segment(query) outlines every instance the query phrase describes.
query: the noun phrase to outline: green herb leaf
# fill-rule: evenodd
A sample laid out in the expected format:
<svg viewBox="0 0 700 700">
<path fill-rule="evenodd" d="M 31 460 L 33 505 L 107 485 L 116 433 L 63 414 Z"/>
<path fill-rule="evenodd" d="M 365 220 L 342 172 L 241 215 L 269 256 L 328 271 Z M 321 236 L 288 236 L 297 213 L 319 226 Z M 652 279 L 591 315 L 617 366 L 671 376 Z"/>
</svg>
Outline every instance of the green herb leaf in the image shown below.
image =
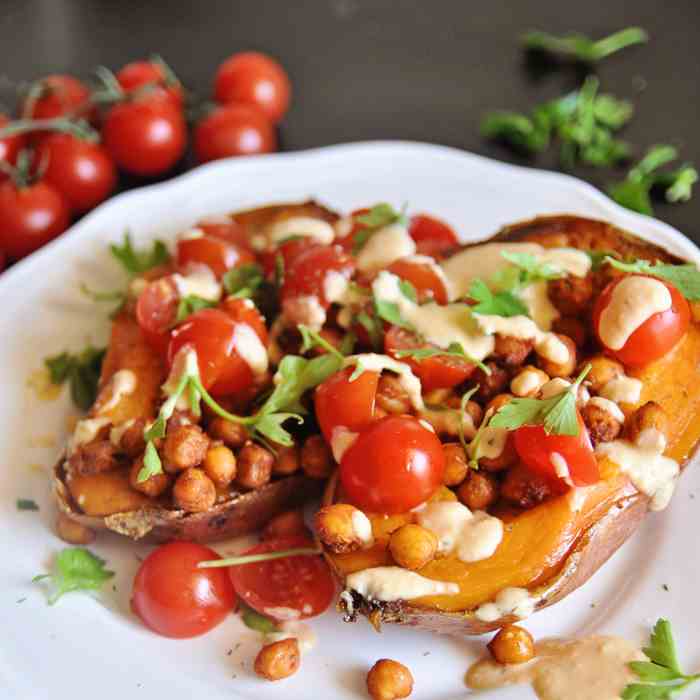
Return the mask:
<svg viewBox="0 0 700 700">
<path fill-rule="evenodd" d="M 32 580 L 36 582 L 46 579 L 50 580 L 54 587 L 54 591 L 49 598 L 49 604 L 53 605 L 61 596 L 70 591 L 87 590 L 99 590 L 105 582 L 114 576 L 114 572 L 104 569 L 105 561 L 85 549 L 76 547 L 63 549 L 56 557 L 53 573 L 36 576 Z"/>
<path fill-rule="evenodd" d="M 202 309 L 215 307 L 217 303 L 195 295 L 189 295 L 184 297 L 180 298 L 177 308 L 175 323 L 178 324 L 182 322 L 192 314 Z"/>
<path fill-rule="evenodd" d="M 271 619 L 262 615 L 248 606 L 241 604 L 241 617 L 243 622 L 249 629 L 266 634 L 273 633 L 279 631 L 279 628 L 275 622 Z"/>
<path fill-rule="evenodd" d="M 613 258 L 617 255 L 614 251 L 602 250 L 589 250 L 585 251 L 591 261 L 591 271 L 597 271 L 605 264 L 607 264 L 607 258 Z"/>
<path fill-rule="evenodd" d="M 225 273 L 222 279 L 223 286 L 228 294 L 239 298 L 242 297 L 251 298 L 264 282 L 264 276 L 261 267 L 253 262 L 230 270 Z"/>
<path fill-rule="evenodd" d="M 160 240 L 154 240 L 150 250 L 140 251 L 134 248 L 131 239 L 130 233 L 127 231 L 124 235 L 124 240 L 121 245 L 115 244 L 110 244 L 110 250 L 112 254 L 122 265 L 130 276 L 137 276 L 153 268 L 167 263 L 170 259 L 170 254 L 164 242 Z"/>
<path fill-rule="evenodd" d="M 652 217 L 654 212 L 651 201 L 650 194 L 650 187 L 643 183 L 631 180 L 626 180 L 609 185 L 607 189 L 608 195 L 616 202 L 626 208 Z"/>
<path fill-rule="evenodd" d="M 479 389 L 479 385 L 476 386 L 464 393 L 460 402 L 460 410 L 458 426 L 458 436 L 461 444 L 465 452 L 465 456 L 469 454 L 469 447 L 465 439 L 464 424 L 464 415 L 467 403 L 471 398 Z M 490 368 L 488 372 L 490 375 Z"/>
<path fill-rule="evenodd" d="M 491 375 L 491 369 L 481 361 L 467 354 L 462 346 L 459 342 L 451 342 L 447 349 L 435 347 L 426 347 L 410 348 L 397 350 L 393 353 L 396 358 L 410 357 L 418 361 L 437 356 L 457 357 L 465 360 L 478 367 L 488 375 Z"/>
<path fill-rule="evenodd" d="M 624 272 L 649 275 L 666 280 L 674 285 L 683 296 L 692 301 L 700 300 L 700 271 L 694 263 L 686 263 L 677 265 L 662 263 L 651 263 L 645 260 L 638 260 L 627 263 L 608 256 L 604 260 L 613 267 Z"/>
<path fill-rule="evenodd" d="M 149 440 L 146 444 L 144 455 L 143 466 L 137 476 L 137 482 L 140 483 L 145 481 L 154 476 L 163 472 L 161 460 L 153 442 Z"/>
<path fill-rule="evenodd" d="M 655 184 L 659 185 L 666 188 L 665 196 L 668 202 L 672 203 L 689 201 L 692 195 L 693 187 L 698 180 L 698 171 L 690 165 L 685 165 L 681 169 L 668 173 L 660 173 L 655 179 Z"/>
<path fill-rule="evenodd" d="M 359 215 L 355 217 L 356 221 L 365 226 L 354 235 L 352 253 L 357 254 L 373 234 L 382 228 L 397 223 L 407 226 L 407 219 L 403 211 L 398 213 L 389 203 L 379 203 L 371 208 L 369 212 Z"/>
<path fill-rule="evenodd" d="M 678 675 L 676 671 L 670 668 L 665 667 L 652 662 L 644 661 L 639 661 L 635 662 L 630 662 L 629 667 L 639 678 L 641 681 L 648 682 L 667 681 L 676 679 Z"/>
<path fill-rule="evenodd" d="M 595 63 L 629 46 L 646 42 L 648 38 L 646 31 L 638 27 L 629 27 L 597 41 L 578 33 L 562 36 L 558 36 L 540 31 L 530 31 L 523 38 L 523 42 L 528 49 L 548 52 L 586 63 Z"/>
<path fill-rule="evenodd" d="M 124 307 L 128 299 L 128 292 L 121 290 L 117 290 L 101 292 L 90 289 L 85 283 L 80 283 L 80 289 L 81 293 L 95 302 L 100 303 L 111 303 L 116 302 L 117 304 L 110 315 L 114 316 Z"/>
<path fill-rule="evenodd" d="M 415 304 L 418 304 L 417 297 L 417 293 L 415 288 L 412 283 L 406 280 L 399 278 L 398 285 L 401 292 L 405 297 Z"/>
<path fill-rule="evenodd" d="M 535 282 L 556 279 L 562 277 L 562 272 L 549 263 L 540 261 L 533 254 L 510 251 L 501 251 L 501 256 L 509 262 L 521 269 L 525 276 L 520 281 L 520 285 L 527 285 Z"/>
<path fill-rule="evenodd" d="M 528 316 L 528 310 L 521 300 L 508 291 L 492 292 L 483 280 L 479 279 L 475 279 L 472 283 L 467 296 L 478 303 L 470 308 L 473 313 L 488 315 L 495 315 L 509 317 L 523 315 Z"/>
<path fill-rule="evenodd" d="M 344 336 L 341 342 L 339 349 L 340 353 L 344 356 L 347 356 L 353 354 L 355 346 L 357 339 L 356 335 L 352 331 L 348 331 Z"/>
<path fill-rule="evenodd" d="M 49 372 L 52 383 L 61 384 L 68 380 L 72 399 L 76 406 L 83 410 L 87 410 L 94 402 L 97 395 L 99 380 L 105 349 L 100 349 L 89 346 L 79 354 L 71 354 L 66 352 L 45 359 L 45 364 Z"/>
<path fill-rule="evenodd" d="M 678 660 L 670 622 L 662 618 L 657 621 L 650 638 L 650 643 L 648 647 L 642 648 L 645 655 L 653 662 L 669 669 L 678 674 L 682 674 Z"/>
<path fill-rule="evenodd" d="M 609 94 L 599 94 L 594 101 L 594 114 L 597 122 L 614 130 L 618 130 L 630 120 L 634 113 L 634 106 L 629 100 L 621 100 Z"/>
<path fill-rule="evenodd" d="M 487 114 L 481 123 L 481 132 L 485 137 L 504 141 L 516 148 L 531 153 L 537 153 L 543 151 L 549 146 L 551 125 L 545 113 L 541 111 L 531 117 L 519 113 L 507 111 L 495 111 Z"/>
<path fill-rule="evenodd" d="M 323 349 L 327 352 L 335 355 L 341 359 L 345 356 L 329 342 L 323 338 L 320 334 L 304 324 L 298 324 L 297 327 L 302 337 L 302 345 L 300 349 L 302 353 L 306 353 L 315 346 L 317 346 Z"/>
<path fill-rule="evenodd" d="M 304 422 L 303 417 L 297 413 L 285 412 L 264 414 L 254 422 L 255 431 L 264 436 L 275 443 L 285 446 L 292 446 L 294 441 L 290 433 L 281 425 L 288 420 L 292 419 L 300 424 Z"/>
<path fill-rule="evenodd" d="M 16 504 L 17 510 L 24 511 L 39 511 L 39 507 L 36 502 L 32 499 L 17 499 Z"/>
<path fill-rule="evenodd" d="M 58 355 L 46 358 L 44 362 L 49 372 L 51 382 L 55 384 L 61 384 L 68 378 L 74 359 L 68 352 L 64 352 Z"/>
<path fill-rule="evenodd" d="M 376 315 L 381 319 L 389 323 L 409 330 L 413 330 L 413 326 L 402 317 L 397 303 L 386 301 L 375 297 L 374 302 L 374 307 Z"/>
</svg>

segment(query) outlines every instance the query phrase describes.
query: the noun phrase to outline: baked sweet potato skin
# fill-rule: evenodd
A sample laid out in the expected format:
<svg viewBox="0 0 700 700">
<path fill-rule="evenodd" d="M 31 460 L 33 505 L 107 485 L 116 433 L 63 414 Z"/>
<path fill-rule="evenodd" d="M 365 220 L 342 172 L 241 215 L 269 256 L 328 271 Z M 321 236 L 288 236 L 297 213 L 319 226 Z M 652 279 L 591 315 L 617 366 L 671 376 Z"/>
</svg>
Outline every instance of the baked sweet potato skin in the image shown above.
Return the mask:
<svg viewBox="0 0 700 700">
<path fill-rule="evenodd" d="M 545 581 L 538 582 L 528 589 L 536 601 L 536 611 L 552 605 L 585 583 L 617 550 L 634 532 L 649 510 L 649 497 L 639 492 L 627 479 L 622 479 L 617 496 L 596 512 L 594 521 L 582 530 L 554 573 Z M 639 258 L 673 263 L 684 262 L 667 251 L 607 223 L 579 217 L 565 215 L 539 218 L 506 227 L 492 238 L 475 243 L 519 241 L 536 242 L 546 247 L 573 247 L 584 250 L 616 251 L 622 258 Z M 651 400 L 654 395 L 680 416 L 672 431 L 670 453 L 684 468 L 696 452 L 700 435 L 700 420 L 687 417 L 697 415 L 700 391 L 692 392 L 697 383 L 691 377 L 700 365 L 700 330 L 693 326 L 688 335 L 671 354 L 665 367 L 661 365 L 634 374 L 650 381 L 643 392 L 642 401 Z M 375 626 L 383 622 L 408 625 L 439 633 L 461 636 L 482 634 L 516 621 L 515 616 L 504 616 L 492 622 L 486 622 L 477 618 L 474 608 L 458 612 L 444 611 L 403 601 L 380 603 L 365 600 L 354 594 L 355 611 L 368 617 Z M 328 484 L 324 496 L 324 504 L 335 502 L 337 495 L 337 481 L 334 477 Z M 686 393 L 674 391 L 672 396 L 663 390 L 663 384 L 689 387 Z M 325 554 L 342 585 L 344 577 L 332 555 Z"/>
</svg>

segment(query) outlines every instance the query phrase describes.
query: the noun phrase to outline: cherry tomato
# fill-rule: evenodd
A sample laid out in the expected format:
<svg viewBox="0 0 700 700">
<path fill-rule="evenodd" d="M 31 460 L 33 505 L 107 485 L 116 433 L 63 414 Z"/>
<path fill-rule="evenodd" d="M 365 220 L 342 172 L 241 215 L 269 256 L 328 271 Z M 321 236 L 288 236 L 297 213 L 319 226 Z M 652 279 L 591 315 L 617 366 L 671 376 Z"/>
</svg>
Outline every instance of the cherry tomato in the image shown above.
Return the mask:
<svg viewBox="0 0 700 700">
<path fill-rule="evenodd" d="M 248 312 L 257 314 L 254 307 L 250 307 L 244 300 L 238 299 L 224 310 L 220 309 L 204 309 L 193 314 L 172 331 L 171 338 L 168 348 L 168 362 L 171 366 L 179 350 L 186 346 L 191 346 L 196 350 L 202 383 L 212 394 L 217 396 L 241 392 L 253 383 L 254 376 L 251 367 L 239 354 L 235 346 L 235 331 L 237 323 L 248 323 Z M 259 332 L 261 327 L 256 323 L 253 328 L 263 344 L 267 344 L 267 335 Z M 234 318 L 234 314 L 239 314 L 239 318 Z"/>
<path fill-rule="evenodd" d="M 415 242 L 418 253 L 434 257 L 439 257 L 458 245 L 458 237 L 451 227 L 436 218 L 426 215 L 416 215 L 410 218 L 409 233 Z"/>
<path fill-rule="evenodd" d="M 432 299 L 439 304 L 446 304 L 448 300 L 446 287 L 443 280 L 430 264 L 408 259 L 399 259 L 387 267 L 388 271 L 411 283 L 416 290 L 419 302 L 423 303 Z"/>
<path fill-rule="evenodd" d="M 323 613 L 329 606 L 335 595 L 335 584 L 328 566 L 321 556 L 294 556 L 231 567 L 230 576 L 236 593 L 245 604 L 265 615 L 280 620 L 290 619 L 292 612 L 299 614 L 295 619 L 309 618 Z M 267 540 L 249 550 L 244 554 L 258 554 L 313 546 L 312 542 L 302 535 L 290 535 Z"/>
<path fill-rule="evenodd" d="M 157 547 L 141 564 L 134 580 L 131 601 L 131 608 L 147 627 L 158 634 L 172 638 L 189 638 L 201 635 L 216 627 L 236 606 L 236 597 L 226 568 L 197 568 L 197 564 L 204 561 L 220 559 L 219 554 L 207 547 L 195 543 L 176 541 Z"/>
<path fill-rule="evenodd" d="M 0 139 L 0 160 L 13 165 L 16 163 L 17 156 L 21 150 L 26 146 L 26 136 L 19 134 L 6 137 Z M 8 125 L 11 120 L 4 114 L 0 113 L 0 130 Z M 0 181 L 4 180 L 6 175 L 0 170 Z"/>
<path fill-rule="evenodd" d="M 255 261 L 255 256 L 248 250 L 215 236 L 205 235 L 198 238 L 180 239 L 177 244 L 177 265 L 184 267 L 191 263 L 198 263 L 207 265 L 217 277 L 221 277 L 225 272 L 235 267 Z"/>
<path fill-rule="evenodd" d="M 42 178 L 61 192 L 74 212 L 83 213 L 93 208 L 108 197 L 116 187 L 117 173 L 113 162 L 104 148 L 100 145 L 66 134 L 54 133 L 42 140 L 35 161 L 40 165 L 45 164 L 46 169 Z"/>
<path fill-rule="evenodd" d="M 598 298 L 594 307 L 593 318 L 594 327 L 599 340 L 606 350 L 624 364 L 631 367 L 642 367 L 664 356 L 677 344 L 687 331 L 691 316 L 688 302 L 673 285 L 665 281 L 653 277 L 670 291 L 672 306 L 666 311 L 655 313 L 643 323 L 631 334 L 622 348 L 616 350 L 606 347 L 601 337 L 600 330 L 601 314 L 611 301 L 615 287 L 630 276 L 621 276 L 609 283 Z M 642 274 L 637 277 L 647 277 Z"/>
<path fill-rule="evenodd" d="M 323 246 L 319 245 L 312 245 L 299 253 L 285 269 L 284 280 L 280 294 L 282 301 L 303 296 L 316 296 L 323 307 L 327 307 L 330 302 L 326 299 L 325 288 L 325 281 L 329 272 L 337 272 L 350 280 L 355 268 L 352 258 L 338 245 Z"/>
<path fill-rule="evenodd" d="M 370 213 L 370 208 L 362 208 L 353 211 L 350 215 L 352 226 L 347 234 L 336 239 L 336 243 L 342 246 L 348 252 L 352 253 L 355 243 L 355 237 L 359 232 L 367 227 L 356 219 L 360 216 Z"/>
<path fill-rule="evenodd" d="M 274 152 L 277 148 L 277 139 L 274 128 L 268 118 L 256 107 L 243 104 L 232 104 L 217 108 L 197 125 L 194 135 L 194 150 L 198 162 L 203 163 L 218 159 L 230 157 Z"/>
<path fill-rule="evenodd" d="M 420 360 L 416 360 L 410 357 L 397 357 L 397 350 L 419 348 L 432 346 L 421 341 L 411 332 L 396 326 L 391 326 L 384 336 L 385 350 L 387 354 L 409 365 L 414 373 L 420 378 L 423 390 L 428 391 L 439 388 L 451 388 L 465 381 L 476 369 L 475 365 L 459 357 L 439 355 Z"/>
<path fill-rule="evenodd" d="M 26 100 L 22 108 L 22 117 L 29 119 L 48 119 L 60 117 L 70 117 L 91 116 L 90 92 L 87 86 L 79 80 L 69 75 L 51 75 L 41 79 L 38 83 L 39 94 L 37 99 L 32 102 Z"/>
<path fill-rule="evenodd" d="M 182 114 L 164 101 L 137 100 L 120 103 L 112 107 L 107 114 L 103 128 L 103 138 L 105 146 L 119 168 L 136 175 L 145 176 L 153 176 L 165 173 L 173 167 L 184 153 L 187 141 L 187 132 Z"/>
<path fill-rule="evenodd" d="M 279 122 L 288 110 L 291 92 L 291 85 L 287 74 L 280 64 L 271 57 L 259 52 L 242 52 L 231 56 L 219 66 L 215 80 L 215 98 L 220 104 L 239 103 L 257 106 L 273 123 Z"/>
<path fill-rule="evenodd" d="M 170 337 L 170 330 L 175 324 L 179 299 L 179 295 L 174 281 L 171 276 L 166 276 L 149 283 L 141 293 L 138 299 L 135 312 L 138 323 L 143 332 L 146 339 L 155 350 L 162 354 L 166 353 Z"/>
<path fill-rule="evenodd" d="M 550 479 L 563 479 L 556 473 L 557 461 L 561 458 L 563 465 L 568 468 L 570 479 L 574 486 L 582 486 L 594 484 L 600 480 L 599 468 L 588 433 L 581 416 L 577 414 L 579 432 L 578 436 L 556 435 L 548 435 L 541 425 L 523 426 L 514 431 L 513 435 L 515 448 L 520 458 L 532 471 Z"/>
<path fill-rule="evenodd" d="M 164 99 L 177 109 L 181 109 L 183 105 L 183 92 L 182 85 L 169 74 L 161 63 L 157 61 L 137 61 L 125 65 L 116 75 L 117 80 L 121 86 L 128 94 L 148 85 L 150 90 L 141 96 L 145 99 Z"/>
<path fill-rule="evenodd" d="M 392 514 L 406 512 L 427 500 L 442 483 L 445 466 L 444 452 L 440 441 L 434 433 L 413 417 L 391 415 L 378 420 L 365 429 L 343 455 L 340 468 L 340 479 L 344 490 L 353 504 L 365 511 Z"/>
<path fill-rule="evenodd" d="M 42 181 L 23 187 L 17 187 L 11 180 L 0 183 L 0 248 L 4 250 L 11 259 L 19 259 L 34 251 L 66 230 L 70 222 L 69 208 L 63 196 L 50 184 Z"/>
<path fill-rule="evenodd" d="M 317 387 L 315 394 L 315 412 L 322 432 L 327 441 L 331 443 L 334 427 L 344 427 L 353 432 L 362 432 L 375 418 L 374 412 L 379 373 L 366 371 L 352 381 L 348 380 L 354 369 L 349 367 L 334 374 Z"/>
<path fill-rule="evenodd" d="M 211 219 L 204 219 L 196 224 L 196 227 L 200 229 L 207 235 L 223 239 L 238 246 L 248 249 L 251 249 L 251 244 L 250 235 L 245 226 L 232 219 L 225 221 L 218 221 Z"/>
<path fill-rule="evenodd" d="M 0 272 L 1 272 L 5 269 L 6 263 L 6 255 L 4 251 L 0 250 Z"/>
<path fill-rule="evenodd" d="M 260 259 L 265 275 L 270 278 L 274 276 L 277 264 L 277 256 L 281 255 L 283 262 L 285 271 L 289 269 L 296 258 L 303 252 L 309 248 L 317 245 L 311 237 L 305 236 L 284 242 L 274 250 L 266 250 L 259 254 Z"/>
</svg>

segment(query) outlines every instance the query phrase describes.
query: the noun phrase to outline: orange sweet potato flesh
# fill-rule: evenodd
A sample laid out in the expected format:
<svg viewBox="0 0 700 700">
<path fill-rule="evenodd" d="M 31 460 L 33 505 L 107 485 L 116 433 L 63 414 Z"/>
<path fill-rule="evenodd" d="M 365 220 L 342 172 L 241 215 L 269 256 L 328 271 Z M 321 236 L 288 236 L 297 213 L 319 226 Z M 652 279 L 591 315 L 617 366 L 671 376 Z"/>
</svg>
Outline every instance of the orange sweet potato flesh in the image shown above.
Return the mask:
<svg viewBox="0 0 700 700">
<path fill-rule="evenodd" d="M 429 596 L 393 605 L 382 611 L 382 621 L 400 623 L 452 634 L 480 634 L 513 621 L 511 616 L 492 622 L 483 622 L 475 617 L 474 610 L 481 604 L 492 600 L 499 591 L 512 586 L 526 588 L 538 599 L 537 609 L 552 604 L 580 586 L 609 558 L 634 531 L 648 511 L 648 498 L 636 489 L 613 463 L 600 464 L 606 479 L 576 495 L 572 492 L 552 499 L 530 510 L 505 518 L 504 538 L 495 554 L 486 560 L 466 565 L 452 555 L 436 559 L 418 572 L 430 578 L 459 583 L 460 593 L 448 596 Z M 633 373 L 644 382 L 640 405 L 651 399 L 661 404 L 669 417 L 669 447 L 665 453 L 683 465 L 692 455 L 700 438 L 700 328 L 694 323 L 684 338 L 668 355 L 652 365 Z M 675 261 L 672 256 L 607 224 L 573 217 L 552 217 L 511 227 L 496 238 L 503 240 L 535 240 L 546 246 L 569 246 L 590 249 L 618 250 L 625 255 Z M 387 548 L 390 531 L 413 519 L 411 514 L 387 518 L 370 516 L 377 544 L 370 550 L 343 555 L 326 554 L 341 581 L 349 573 L 370 567 L 394 564 Z M 326 502 L 343 499 L 334 482 L 330 483 L 326 493 Z M 633 411 L 637 406 L 626 406 L 625 411 Z M 436 498 L 445 498 L 445 489 Z"/>
</svg>

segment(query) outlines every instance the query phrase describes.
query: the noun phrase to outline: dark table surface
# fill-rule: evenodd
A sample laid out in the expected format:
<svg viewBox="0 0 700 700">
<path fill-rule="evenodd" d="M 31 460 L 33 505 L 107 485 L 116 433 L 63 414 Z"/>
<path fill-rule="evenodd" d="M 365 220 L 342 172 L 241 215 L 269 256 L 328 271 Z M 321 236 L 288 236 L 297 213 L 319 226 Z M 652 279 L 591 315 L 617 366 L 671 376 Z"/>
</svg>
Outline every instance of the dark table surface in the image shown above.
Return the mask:
<svg viewBox="0 0 700 700">
<path fill-rule="evenodd" d="M 651 41 L 605 60 L 597 70 L 603 90 L 634 100 L 638 112 L 623 135 L 641 151 L 653 143 L 666 142 L 678 146 L 682 158 L 700 166 L 700 2 L 696 0 L 617 0 L 577 2 L 562 0 L 422 0 L 198 0 L 1 0 L 0 5 L 0 101 L 10 107 L 15 85 L 55 71 L 87 76 L 98 63 L 116 69 L 127 62 L 158 51 L 170 62 L 186 85 L 203 97 L 209 95 L 213 73 L 221 60 L 235 51 L 254 48 L 276 55 L 290 72 L 294 85 L 294 104 L 281 129 L 282 148 L 292 150 L 365 139 L 411 139 L 450 145 L 497 158 L 556 169 L 555 151 L 531 160 L 516 157 L 503 147 L 485 142 L 479 133 L 479 120 L 487 110 L 502 108 L 526 111 L 536 103 L 562 94 L 576 85 L 582 75 L 569 65 L 537 74 L 530 70 L 517 41 L 520 34 L 531 27 L 556 32 L 578 31 L 598 37 L 629 25 L 639 25 L 649 30 Z M 656 215 L 700 242 L 700 189 L 691 203 L 680 205 L 656 204 Z M 617 176 L 615 172 L 580 169 L 574 173 L 601 186 Z"/>
</svg>

